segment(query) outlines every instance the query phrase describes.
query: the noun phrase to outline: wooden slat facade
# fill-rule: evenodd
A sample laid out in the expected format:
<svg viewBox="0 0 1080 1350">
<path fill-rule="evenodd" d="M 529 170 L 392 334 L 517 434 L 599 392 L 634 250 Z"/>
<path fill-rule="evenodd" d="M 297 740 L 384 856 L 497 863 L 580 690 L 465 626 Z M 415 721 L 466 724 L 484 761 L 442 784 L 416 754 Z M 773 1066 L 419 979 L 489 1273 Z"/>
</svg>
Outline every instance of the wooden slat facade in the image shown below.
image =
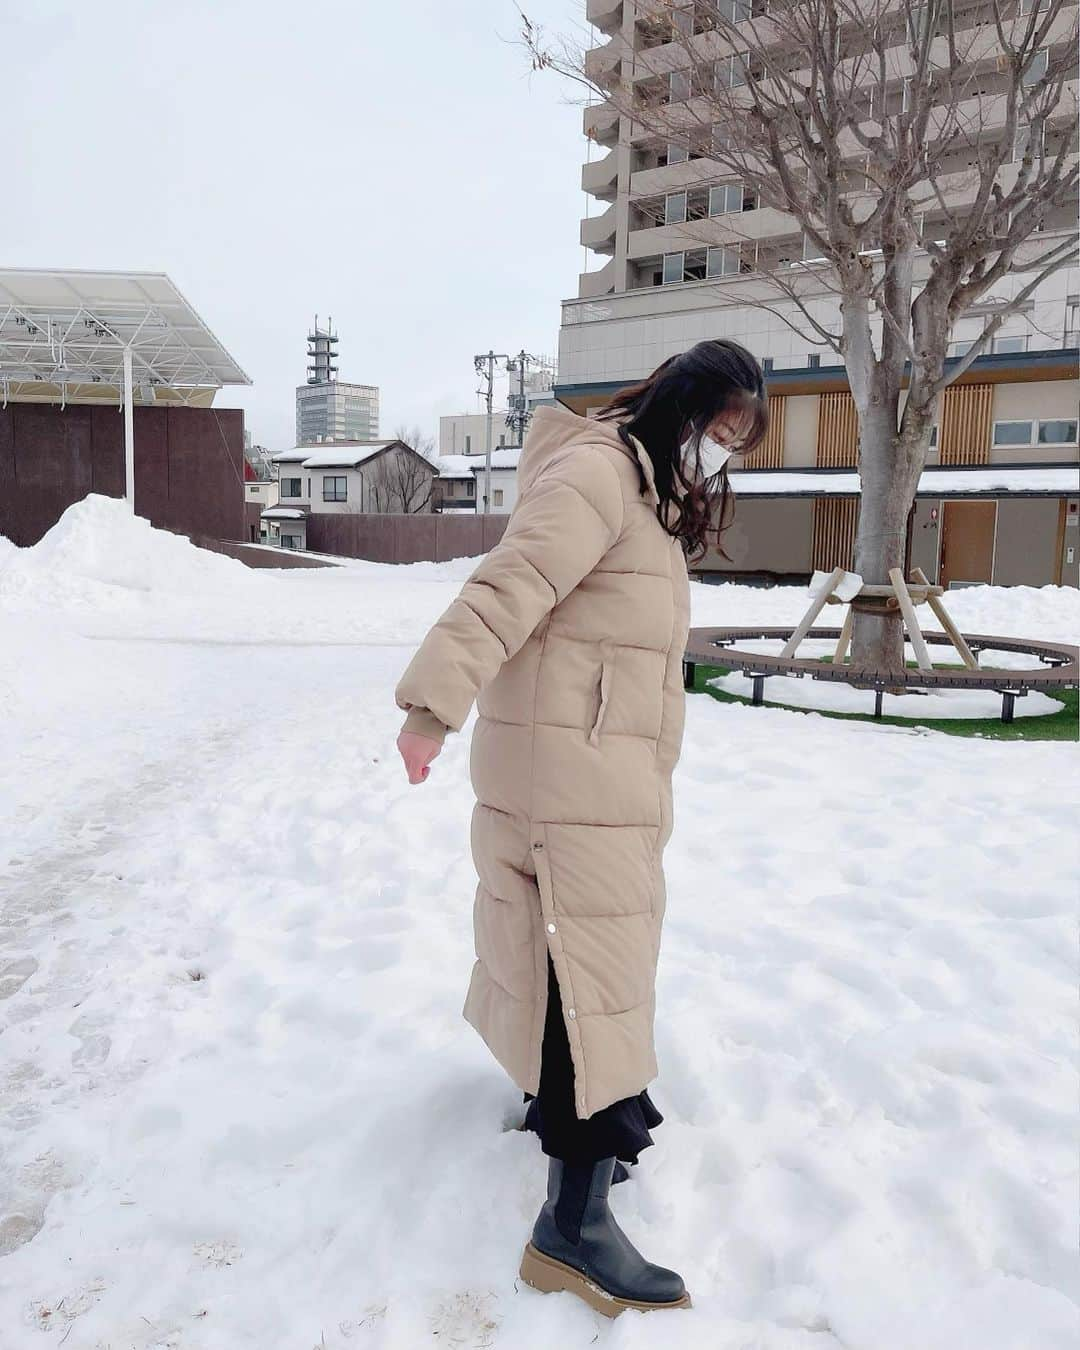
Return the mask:
<svg viewBox="0 0 1080 1350">
<path fill-rule="evenodd" d="M 858 461 L 858 434 L 857 415 L 853 397 L 848 390 L 821 393 L 819 400 L 816 460 L 817 467 L 854 467 Z"/>
<path fill-rule="evenodd" d="M 992 385 L 984 383 L 948 386 L 942 396 L 938 439 L 940 464 L 985 464 L 989 462 L 992 406 Z"/>
<path fill-rule="evenodd" d="M 783 464 L 786 398 L 782 396 L 769 395 L 770 426 L 765 439 L 761 445 L 749 455 L 738 461 L 738 467 L 744 469 L 781 468 Z"/>
<path fill-rule="evenodd" d="M 813 539 L 811 564 L 814 570 L 830 571 L 838 566 L 850 571 L 853 566 L 855 540 L 859 503 L 857 498 L 819 498 L 814 501 Z"/>
</svg>

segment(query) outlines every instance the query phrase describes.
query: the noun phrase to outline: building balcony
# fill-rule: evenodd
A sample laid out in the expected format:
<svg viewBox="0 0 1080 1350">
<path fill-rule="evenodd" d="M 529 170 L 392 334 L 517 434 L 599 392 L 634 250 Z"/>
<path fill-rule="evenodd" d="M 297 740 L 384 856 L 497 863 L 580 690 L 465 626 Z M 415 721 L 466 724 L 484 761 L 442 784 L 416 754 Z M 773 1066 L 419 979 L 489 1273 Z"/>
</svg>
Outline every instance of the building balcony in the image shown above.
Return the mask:
<svg viewBox="0 0 1080 1350">
<path fill-rule="evenodd" d="M 579 298 L 583 299 L 608 295 L 613 291 L 615 280 L 615 261 L 613 257 L 605 266 L 596 271 L 579 274 Z"/>
<path fill-rule="evenodd" d="M 607 43 L 591 49 L 586 53 L 584 67 L 585 75 L 594 82 L 606 87 L 616 82 L 619 76 L 622 58 L 627 53 L 627 46 L 621 35 L 617 33 Z"/>
<path fill-rule="evenodd" d="M 612 200 L 616 194 L 618 173 L 617 150 L 613 149 L 601 159 L 584 165 L 582 169 L 581 184 L 584 191 L 603 200 Z"/>
<path fill-rule="evenodd" d="M 586 17 L 587 21 L 602 32 L 611 33 L 618 31 L 622 22 L 622 0 L 587 0 L 586 7 Z"/>
<path fill-rule="evenodd" d="M 750 211 L 734 212 L 671 225 L 663 225 L 629 231 L 627 242 L 627 259 L 637 259 L 722 244 L 735 244 L 789 236 L 799 231 L 794 218 L 774 208 L 767 207 Z"/>
<path fill-rule="evenodd" d="M 583 112 L 583 130 L 586 137 L 601 145 L 608 146 L 614 145 L 618 137 L 619 127 L 619 113 L 610 103 L 604 102 L 587 106 Z"/>
<path fill-rule="evenodd" d="M 614 251 L 616 234 L 616 207 L 613 202 L 602 214 L 582 220 L 580 224 L 580 241 L 582 245 L 600 254 L 610 254 Z"/>
</svg>

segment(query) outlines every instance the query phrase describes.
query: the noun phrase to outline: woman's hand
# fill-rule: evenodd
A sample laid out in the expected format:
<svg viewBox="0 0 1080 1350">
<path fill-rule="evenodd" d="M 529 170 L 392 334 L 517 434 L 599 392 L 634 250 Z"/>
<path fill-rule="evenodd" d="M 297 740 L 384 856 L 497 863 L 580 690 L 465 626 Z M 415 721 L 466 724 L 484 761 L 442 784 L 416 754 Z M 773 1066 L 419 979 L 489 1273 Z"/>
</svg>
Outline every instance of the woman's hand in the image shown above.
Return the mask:
<svg viewBox="0 0 1080 1350">
<path fill-rule="evenodd" d="M 396 743 L 405 765 L 410 784 L 417 784 L 426 780 L 430 772 L 430 763 L 441 751 L 441 746 L 438 741 L 414 732 L 401 731 Z"/>
</svg>

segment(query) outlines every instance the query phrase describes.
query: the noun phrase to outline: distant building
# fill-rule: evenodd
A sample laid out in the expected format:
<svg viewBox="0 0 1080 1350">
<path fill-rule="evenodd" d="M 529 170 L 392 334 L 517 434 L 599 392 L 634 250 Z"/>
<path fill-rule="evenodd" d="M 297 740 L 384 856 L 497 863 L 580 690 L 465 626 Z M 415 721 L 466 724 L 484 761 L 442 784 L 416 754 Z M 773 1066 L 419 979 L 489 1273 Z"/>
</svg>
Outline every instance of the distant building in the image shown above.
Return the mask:
<svg viewBox="0 0 1080 1350">
<path fill-rule="evenodd" d="M 439 429 L 439 452 L 440 456 L 455 455 L 483 455 L 486 449 L 487 423 L 486 413 L 469 414 L 465 413 L 441 417 Z M 496 410 L 492 416 L 492 448 L 497 449 L 511 444 L 513 435 L 507 424 L 508 410 Z"/>
<path fill-rule="evenodd" d="M 276 498 L 262 513 L 263 541 L 295 549 L 318 547 L 308 541 L 308 524 L 312 516 L 374 514 L 413 514 L 434 510 L 436 466 L 401 440 L 388 440 L 299 446 L 272 456 L 277 471 Z"/>
<path fill-rule="evenodd" d="M 379 432 L 379 389 L 375 386 L 337 380 L 337 336 L 330 322 L 324 330 L 316 321 L 308 337 L 308 383 L 296 388 L 296 438 L 298 444 L 313 445 L 328 442 L 377 440 Z"/>
<path fill-rule="evenodd" d="M 434 486 L 433 509 L 441 513 L 457 512 L 482 513 L 485 470 L 485 456 L 465 455 L 440 455 L 438 475 Z M 492 450 L 491 463 L 491 495 L 490 514 L 509 514 L 517 501 L 517 467 L 521 450 L 518 446 Z"/>
</svg>

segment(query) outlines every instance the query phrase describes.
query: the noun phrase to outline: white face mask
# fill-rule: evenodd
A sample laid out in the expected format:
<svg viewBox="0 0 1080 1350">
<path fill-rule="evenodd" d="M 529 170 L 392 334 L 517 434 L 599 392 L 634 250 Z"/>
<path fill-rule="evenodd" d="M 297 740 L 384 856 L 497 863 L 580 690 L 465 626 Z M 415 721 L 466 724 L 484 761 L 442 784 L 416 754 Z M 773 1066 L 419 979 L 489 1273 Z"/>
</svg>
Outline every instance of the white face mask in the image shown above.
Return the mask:
<svg viewBox="0 0 1080 1350">
<path fill-rule="evenodd" d="M 733 451 L 722 445 L 710 436 L 703 436 L 700 443 L 700 457 L 704 475 L 708 477 L 717 472 L 731 457 Z M 684 458 L 692 442 L 688 441 L 683 444 L 682 449 Z"/>
</svg>

